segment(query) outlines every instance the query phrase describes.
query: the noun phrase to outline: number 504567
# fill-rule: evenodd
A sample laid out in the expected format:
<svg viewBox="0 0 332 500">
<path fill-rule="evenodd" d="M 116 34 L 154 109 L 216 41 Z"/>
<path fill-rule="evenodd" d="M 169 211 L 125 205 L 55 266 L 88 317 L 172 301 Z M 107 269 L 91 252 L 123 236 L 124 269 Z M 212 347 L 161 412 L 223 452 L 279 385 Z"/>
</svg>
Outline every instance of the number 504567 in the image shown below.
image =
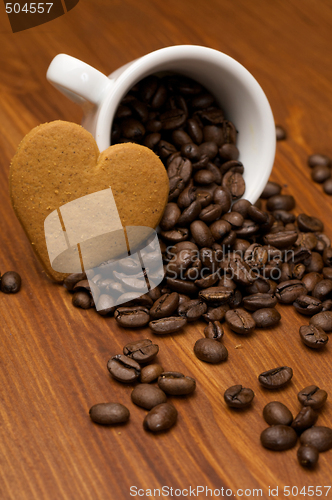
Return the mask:
<svg viewBox="0 0 332 500">
<path fill-rule="evenodd" d="M 35 13 L 49 13 L 53 5 L 53 3 L 26 3 L 22 6 L 18 3 L 6 3 L 6 13 L 9 14 L 13 14 L 11 13 L 17 14 L 21 12 L 34 14 Z"/>
</svg>

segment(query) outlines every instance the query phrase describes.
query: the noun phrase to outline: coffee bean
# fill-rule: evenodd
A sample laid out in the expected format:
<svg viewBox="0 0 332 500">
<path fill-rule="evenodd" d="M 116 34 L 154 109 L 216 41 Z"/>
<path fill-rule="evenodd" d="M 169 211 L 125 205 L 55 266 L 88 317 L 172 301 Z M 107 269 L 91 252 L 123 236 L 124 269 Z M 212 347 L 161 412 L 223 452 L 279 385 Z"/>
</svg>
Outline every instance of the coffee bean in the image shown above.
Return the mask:
<svg viewBox="0 0 332 500">
<path fill-rule="evenodd" d="M 154 407 L 160 404 L 167 402 L 167 397 L 165 393 L 159 388 L 145 383 L 141 383 L 134 388 L 131 394 L 131 399 L 133 403 L 145 409 L 150 410 Z"/>
<path fill-rule="evenodd" d="M 138 379 L 141 370 L 139 364 L 134 360 L 124 355 L 119 354 L 112 357 L 108 362 L 107 367 L 112 376 L 117 380 L 124 383 L 131 383 Z"/>
<path fill-rule="evenodd" d="M 179 279 L 175 279 L 167 277 L 166 281 L 167 285 L 170 289 L 179 293 L 181 293 L 189 295 L 193 295 L 197 293 L 199 289 L 193 282 Z"/>
<path fill-rule="evenodd" d="M 326 332 L 331 332 L 332 330 L 332 312 L 330 311 L 324 311 L 326 312 L 321 312 L 311 317 L 309 322 L 310 324 L 321 328 Z"/>
<path fill-rule="evenodd" d="M 258 309 L 267 308 L 274 308 L 274 307 L 277 303 L 277 298 L 267 293 L 256 293 L 258 294 L 253 294 L 246 296 L 243 300 L 243 304 L 245 308 L 246 309 L 250 311 L 257 311 Z"/>
<path fill-rule="evenodd" d="M 281 126 L 280 125 L 276 125 L 276 140 L 278 141 L 285 140 L 287 137 L 285 129 Z"/>
<path fill-rule="evenodd" d="M 195 390 L 196 386 L 196 381 L 191 377 L 185 376 L 181 373 L 177 372 L 163 372 L 158 379 L 158 385 L 165 393 L 173 396 L 186 395 L 191 394 Z"/>
<path fill-rule="evenodd" d="M 296 417 L 292 423 L 292 428 L 299 434 L 300 434 L 305 430 L 313 426 L 316 422 L 318 418 L 318 413 L 309 406 L 305 406 L 307 407 L 303 407 Z"/>
<path fill-rule="evenodd" d="M 203 338 L 196 341 L 194 348 L 194 352 L 197 358 L 203 361 L 214 364 L 219 363 L 226 360 L 228 356 L 228 352 L 225 346 L 218 341 L 207 338 Z"/>
<path fill-rule="evenodd" d="M 283 231 L 276 233 L 270 233 L 264 236 L 263 240 L 266 245 L 270 245 L 282 250 L 291 247 L 295 243 L 298 237 L 298 233 L 295 231 Z"/>
<path fill-rule="evenodd" d="M 304 232 L 322 232 L 324 228 L 323 223 L 317 218 L 309 216 L 305 214 L 301 214 L 297 216 L 297 221 L 299 229 Z"/>
<path fill-rule="evenodd" d="M 299 280 L 290 280 L 282 282 L 278 285 L 276 291 L 276 296 L 279 302 L 283 304 L 289 304 L 294 302 L 299 297 L 306 294 L 307 291 L 304 284 Z"/>
<path fill-rule="evenodd" d="M 78 291 L 73 294 L 72 299 L 72 304 L 76 307 L 84 309 L 88 309 L 92 307 L 93 307 L 94 303 L 93 299 L 89 293 L 82 290 L 83 291 Z"/>
<path fill-rule="evenodd" d="M 217 340 L 221 340 L 224 334 L 224 331 L 220 321 L 209 321 L 209 325 L 205 327 L 204 332 L 205 337 L 209 339 Z"/>
<path fill-rule="evenodd" d="M 237 309 L 230 310 L 226 313 L 225 317 L 227 325 L 235 332 L 241 334 L 245 335 L 250 333 L 255 329 L 256 324 L 252 316 L 246 310 L 239 308 Z"/>
<path fill-rule="evenodd" d="M 224 318 L 226 313 L 230 308 L 228 304 L 223 304 L 223 305 L 216 307 L 208 307 L 208 311 L 203 316 L 204 319 L 208 322 L 218 321 L 222 321 Z"/>
<path fill-rule="evenodd" d="M 329 195 L 332 195 L 332 178 L 328 179 L 324 182 L 323 187 L 324 192 Z"/>
<path fill-rule="evenodd" d="M 255 395 L 252 389 L 248 388 L 245 388 L 241 385 L 235 385 L 230 387 L 225 391 L 224 395 L 224 399 L 226 403 L 229 407 L 236 408 L 243 408 L 247 407 L 251 404 L 253 399 Z"/>
<path fill-rule="evenodd" d="M 154 320 L 149 323 L 149 326 L 154 333 L 160 335 L 178 332 L 180 330 L 187 324 L 187 319 L 182 317 L 173 316 L 173 317 L 162 318 L 157 320 Z"/>
<path fill-rule="evenodd" d="M 279 220 L 282 222 L 286 225 L 290 224 L 294 222 L 296 218 L 294 214 L 285 210 L 277 210 L 273 211 L 273 216 L 278 222 Z M 295 225 L 294 227 L 291 229 L 295 229 Z"/>
<path fill-rule="evenodd" d="M 323 452 L 328 450 L 332 448 L 332 429 L 322 426 L 313 426 L 302 433 L 300 439 L 301 445 L 307 445 L 314 446 L 319 452 Z"/>
<path fill-rule="evenodd" d="M 126 407 L 121 404 L 117 403 L 102 403 L 94 405 L 90 408 L 89 413 L 91 420 L 96 423 L 103 425 L 111 425 L 124 423 L 128 421 L 130 416 L 130 412 Z"/>
<path fill-rule="evenodd" d="M 98 300 L 97 305 L 97 313 L 102 316 L 111 315 L 115 312 L 116 308 L 115 301 L 113 297 L 109 295 L 105 294 L 101 294 Z M 89 295 L 91 304 L 93 307 L 94 302 L 92 298 Z M 75 296 L 78 293 L 85 293 L 83 292 L 76 292 Z M 135 295 L 138 295 L 135 293 L 134 291 Z"/>
<path fill-rule="evenodd" d="M 281 318 L 281 316 L 279 312 L 274 308 L 261 308 L 263 309 L 259 309 L 252 313 L 252 317 L 256 324 L 257 329 L 258 328 L 268 328 L 275 327 L 279 322 Z"/>
<path fill-rule="evenodd" d="M 2 292 L 8 294 L 12 293 L 16 293 L 20 290 L 21 286 L 21 278 L 19 274 L 17 272 L 13 271 L 7 271 L 2 275 L 0 288 Z"/>
<path fill-rule="evenodd" d="M 164 317 L 171 316 L 177 309 L 179 301 L 179 294 L 175 292 L 163 294 L 154 304 L 150 310 L 150 315 L 151 319 L 159 319 Z"/>
<path fill-rule="evenodd" d="M 332 280 L 330 279 L 323 279 L 316 285 L 312 293 L 312 296 L 320 300 L 321 301 L 328 299 L 329 297 L 332 293 Z"/>
<path fill-rule="evenodd" d="M 122 326 L 126 328 L 140 328 L 148 324 L 150 320 L 149 313 L 148 309 L 140 306 L 135 306 L 133 307 L 120 307 L 115 311 L 114 316 L 117 322 Z"/>
<path fill-rule="evenodd" d="M 199 299 L 193 299 L 195 300 L 190 300 L 179 306 L 178 311 L 179 316 L 187 319 L 188 322 L 199 320 L 198 319 L 207 311 L 207 307 L 206 303 Z"/>
<path fill-rule="evenodd" d="M 71 274 L 64 279 L 64 285 L 68 291 L 72 291 L 75 285 L 79 282 L 87 279 L 86 273 L 75 273 Z"/>
<path fill-rule="evenodd" d="M 263 447 L 276 451 L 280 451 L 287 450 L 294 447 L 297 441 L 297 435 L 295 431 L 290 427 L 286 425 L 274 425 L 266 429 L 262 432 L 260 437 Z"/>
<path fill-rule="evenodd" d="M 278 184 L 274 182 L 270 181 L 268 181 L 261 195 L 261 198 L 266 199 L 270 198 L 273 196 L 275 196 L 280 195 L 282 187 Z"/>
<path fill-rule="evenodd" d="M 173 203 L 168 203 L 166 206 L 163 216 L 160 222 L 160 226 L 162 230 L 167 231 L 173 229 L 177 222 L 181 214 L 181 213 L 180 209 L 177 204 Z"/>
<path fill-rule="evenodd" d="M 154 432 L 158 432 L 167 430 L 173 426 L 176 422 L 178 413 L 174 406 L 168 403 L 163 403 L 152 408 L 149 412 L 144 419 L 143 426 L 146 431 Z"/>
<path fill-rule="evenodd" d="M 242 197 L 245 191 L 245 182 L 241 174 L 232 171 L 228 171 L 223 177 L 222 182 L 222 186 L 229 191 L 233 200 L 238 199 Z"/>
<path fill-rule="evenodd" d="M 293 420 L 293 416 L 289 409 L 282 403 L 277 401 L 273 401 L 264 406 L 263 412 L 263 417 L 266 422 L 270 425 L 286 425 L 288 426 L 292 424 Z"/>
<path fill-rule="evenodd" d="M 328 337 L 322 328 L 314 325 L 305 325 L 300 327 L 299 331 L 301 340 L 309 347 L 316 349 L 319 349 L 325 346 L 329 340 Z"/>
<path fill-rule="evenodd" d="M 304 467 L 307 468 L 314 468 L 316 465 L 318 461 L 319 457 L 319 452 L 315 446 L 307 445 L 303 445 L 305 446 L 300 446 L 297 452 L 297 456 L 299 464 Z"/>
<path fill-rule="evenodd" d="M 321 154 L 313 154 L 308 157 L 308 166 L 312 168 L 316 166 L 316 165 L 331 166 L 331 160 L 328 156 Z"/>
<path fill-rule="evenodd" d="M 293 302 L 293 305 L 297 312 L 304 315 L 308 316 L 312 316 L 318 313 L 322 310 L 322 303 L 320 300 L 310 296 L 306 295 L 303 295 L 299 297 Z"/>
<path fill-rule="evenodd" d="M 327 392 L 321 388 L 320 390 L 318 386 L 312 385 L 301 390 L 298 394 L 298 399 L 300 403 L 304 406 L 309 406 L 314 409 L 318 409 L 322 407 L 325 403 L 327 399 Z"/>
<path fill-rule="evenodd" d="M 292 368 L 285 366 L 269 370 L 264 372 L 259 375 L 258 379 L 262 386 L 268 389 L 278 389 L 282 387 L 288 383 L 291 379 L 293 375 L 293 371 Z"/>
<path fill-rule="evenodd" d="M 316 165 L 316 166 L 312 168 L 311 176 L 313 181 L 317 183 L 323 183 L 328 179 L 330 179 L 331 175 L 331 168 L 325 165 Z"/>
<path fill-rule="evenodd" d="M 211 247 L 214 242 L 214 240 L 210 230 L 206 224 L 203 221 L 197 220 L 193 222 L 192 222 L 190 226 L 190 230 L 193 238 L 194 238 L 196 244 L 200 247 Z"/>
<path fill-rule="evenodd" d="M 159 348 L 158 344 L 153 344 L 150 339 L 146 339 L 142 340 L 139 340 L 128 343 L 123 349 L 123 354 L 136 361 L 141 364 L 142 363 L 148 363 L 158 354 Z"/>
<path fill-rule="evenodd" d="M 229 210 L 231 206 L 232 201 L 232 197 L 230 192 L 227 188 L 221 187 L 217 187 L 214 192 L 213 199 L 214 203 L 220 205 L 222 208 L 222 212 L 226 214 Z"/>
<path fill-rule="evenodd" d="M 305 276 L 303 276 L 302 281 L 304 284 L 308 292 L 308 293 L 312 293 L 316 285 L 320 280 L 321 282 L 322 277 L 319 273 L 315 272 L 310 272 L 312 273 L 305 274 Z"/>
<path fill-rule="evenodd" d="M 268 198 L 266 207 L 271 213 L 275 210 L 283 210 L 290 211 L 294 209 L 295 207 L 295 201 L 293 196 L 289 195 L 284 195 L 280 194 L 278 195 L 274 195 Z"/>
<path fill-rule="evenodd" d="M 219 306 L 219 305 L 227 303 L 234 294 L 234 291 L 229 287 L 220 286 L 216 287 L 212 287 L 199 291 L 199 297 L 209 305 Z"/>
<path fill-rule="evenodd" d="M 328 311 L 332 310 L 332 299 L 327 299 L 329 300 L 325 300 L 322 304 L 322 312 Z"/>
<path fill-rule="evenodd" d="M 144 366 L 141 369 L 140 381 L 145 384 L 152 382 L 158 378 L 160 374 L 164 371 L 162 366 L 159 364 L 155 363 Z"/>
</svg>

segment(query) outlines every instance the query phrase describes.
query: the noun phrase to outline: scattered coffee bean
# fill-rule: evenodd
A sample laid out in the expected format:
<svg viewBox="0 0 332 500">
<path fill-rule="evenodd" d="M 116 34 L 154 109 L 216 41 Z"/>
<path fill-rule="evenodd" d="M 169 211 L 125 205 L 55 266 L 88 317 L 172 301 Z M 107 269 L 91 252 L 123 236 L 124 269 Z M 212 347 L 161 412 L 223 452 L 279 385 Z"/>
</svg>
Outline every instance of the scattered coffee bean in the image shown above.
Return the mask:
<svg viewBox="0 0 332 500">
<path fill-rule="evenodd" d="M 1 279 L 0 288 L 2 292 L 8 294 L 13 293 L 11 294 L 16 293 L 20 290 L 21 286 L 21 278 L 19 274 L 17 272 L 13 271 L 6 271 L 1 277 Z"/>
<path fill-rule="evenodd" d="M 313 426 L 302 433 L 300 439 L 301 445 L 307 445 L 314 446 L 319 452 L 323 452 L 328 450 L 332 448 L 332 429 L 322 426 Z"/>
<path fill-rule="evenodd" d="M 155 432 L 159 432 L 167 430 L 176 424 L 178 412 L 174 406 L 168 403 L 163 403 L 153 407 L 146 416 L 143 423 L 143 426 L 146 431 Z"/>
<path fill-rule="evenodd" d="M 301 340 L 309 347 L 316 349 L 320 349 L 326 345 L 329 339 L 327 335 L 322 328 L 311 324 L 312 325 L 305 325 L 300 327 L 299 331 Z"/>
<path fill-rule="evenodd" d="M 158 344 L 153 344 L 150 339 L 146 339 L 142 340 L 139 340 L 128 343 L 123 349 L 124 356 L 125 355 L 141 364 L 142 363 L 148 363 L 158 354 L 159 348 Z"/>
<path fill-rule="evenodd" d="M 76 307 L 84 309 L 88 309 L 94 306 L 94 302 L 89 292 L 82 291 L 78 291 L 73 294 L 72 299 L 72 304 Z"/>
<path fill-rule="evenodd" d="M 326 332 L 331 332 L 332 330 L 332 311 L 325 311 L 317 314 L 311 317 L 309 322 L 311 326 L 312 325 L 319 327 L 325 331 Z"/>
<path fill-rule="evenodd" d="M 276 125 L 276 140 L 278 141 L 285 140 L 287 136 L 286 133 L 285 129 L 281 126 L 280 125 Z"/>
<path fill-rule="evenodd" d="M 260 437 L 262 445 L 266 448 L 276 451 L 280 451 L 287 450 L 294 447 L 297 441 L 297 435 L 295 431 L 290 426 L 284 425 L 274 425 L 266 429 L 262 432 Z"/>
<path fill-rule="evenodd" d="M 149 310 L 141 306 L 135 306 L 133 307 L 118 307 L 114 313 L 114 317 L 119 325 L 125 328 L 141 328 L 147 325 L 150 321 Z"/>
<path fill-rule="evenodd" d="M 159 364 L 155 363 L 154 364 L 150 364 L 141 368 L 141 372 L 140 379 L 141 382 L 146 384 L 152 382 L 158 378 L 160 374 L 164 371 L 163 367 Z"/>
<path fill-rule="evenodd" d="M 328 156 L 321 154 L 313 154 L 308 157 L 308 166 L 312 168 L 318 165 L 321 166 L 326 166 L 330 167 L 331 165 L 331 160 Z"/>
<path fill-rule="evenodd" d="M 205 327 L 204 332 L 205 337 L 209 339 L 217 340 L 221 340 L 224 334 L 224 331 L 220 321 L 209 321 L 209 325 Z"/>
<path fill-rule="evenodd" d="M 225 391 L 224 395 L 224 399 L 226 403 L 229 407 L 236 408 L 243 408 L 247 407 L 251 404 L 253 399 L 255 395 L 252 389 L 248 388 L 245 388 L 241 385 L 235 385 L 230 387 Z"/>
<path fill-rule="evenodd" d="M 267 293 L 259 293 L 250 295 L 244 297 L 243 302 L 244 307 L 248 310 L 251 311 L 257 311 L 258 309 L 267 308 L 273 308 L 277 304 L 277 300 L 274 296 Z"/>
<path fill-rule="evenodd" d="M 258 328 L 268 328 L 275 327 L 279 322 L 281 318 L 281 316 L 279 312 L 274 308 L 261 308 L 263 309 L 259 309 L 252 313 L 252 317 L 256 324 L 257 329 Z"/>
<path fill-rule="evenodd" d="M 173 317 L 163 318 L 158 320 L 150 321 L 149 325 L 152 331 L 156 334 L 161 335 L 178 332 L 180 330 L 187 324 L 187 319 L 182 317 L 174 316 Z"/>
<path fill-rule="evenodd" d="M 149 384 L 145 384 L 143 383 L 136 386 L 133 390 L 131 394 L 131 399 L 133 403 L 145 409 L 150 410 L 154 407 L 160 404 L 167 402 L 167 398 L 165 393 L 159 388 Z"/>
<path fill-rule="evenodd" d="M 256 324 L 251 314 L 243 309 L 235 309 L 227 311 L 225 316 L 226 322 L 231 329 L 232 330 L 237 333 L 246 335 L 250 333 L 255 329 Z"/>
<path fill-rule="evenodd" d="M 318 461 L 319 457 L 319 453 L 318 449 L 314 446 L 308 445 L 303 445 L 301 446 L 300 446 L 297 452 L 297 456 L 299 463 L 302 467 L 309 468 L 314 468 L 316 465 Z"/>
<path fill-rule="evenodd" d="M 140 375 L 140 365 L 134 360 L 124 355 L 118 354 L 110 359 L 108 362 L 107 367 L 112 376 L 117 380 L 124 383 L 131 383 L 137 380 Z"/>
<path fill-rule="evenodd" d="M 292 421 L 292 426 L 297 433 L 300 434 L 305 430 L 313 426 L 316 422 L 318 418 L 318 415 L 313 408 L 309 406 L 304 406 L 295 418 L 293 422 Z"/>
<path fill-rule="evenodd" d="M 281 367 L 269 370 L 260 374 L 258 379 L 262 386 L 268 389 L 278 389 L 282 387 L 288 383 L 291 379 L 293 375 L 293 371 L 292 368 L 285 366 Z"/>
<path fill-rule="evenodd" d="M 181 373 L 177 372 L 163 372 L 158 379 L 158 384 L 160 388 L 167 394 L 172 395 L 187 395 L 191 393 L 195 390 L 196 386 L 196 381 L 191 377 L 185 376 Z"/>
<path fill-rule="evenodd" d="M 265 406 L 263 410 L 263 417 L 269 425 L 291 425 L 293 420 L 293 416 L 289 409 L 282 403 L 277 401 L 272 401 Z"/>
<path fill-rule="evenodd" d="M 224 361 L 228 358 L 228 352 L 225 346 L 221 343 L 215 340 L 207 338 L 197 340 L 194 346 L 194 352 L 197 358 L 201 360 L 206 362 L 215 364 Z"/>
<path fill-rule="evenodd" d="M 322 304 L 321 300 L 315 298 L 308 295 L 302 295 L 296 299 L 293 303 L 293 305 L 297 312 L 304 315 L 308 316 L 312 316 L 318 313 L 322 310 Z"/>
<path fill-rule="evenodd" d="M 314 385 L 311 385 L 301 390 L 298 394 L 298 399 L 300 403 L 304 406 L 309 406 L 314 409 L 318 409 L 322 407 L 325 403 L 327 399 L 327 392 Z"/>
<path fill-rule="evenodd" d="M 126 407 L 121 404 L 117 403 L 102 403 L 94 405 L 90 408 L 89 412 L 91 420 L 96 423 L 104 425 L 111 425 L 124 423 L 128 421 L 130 416 L 130 412 Z"/>
</svg>

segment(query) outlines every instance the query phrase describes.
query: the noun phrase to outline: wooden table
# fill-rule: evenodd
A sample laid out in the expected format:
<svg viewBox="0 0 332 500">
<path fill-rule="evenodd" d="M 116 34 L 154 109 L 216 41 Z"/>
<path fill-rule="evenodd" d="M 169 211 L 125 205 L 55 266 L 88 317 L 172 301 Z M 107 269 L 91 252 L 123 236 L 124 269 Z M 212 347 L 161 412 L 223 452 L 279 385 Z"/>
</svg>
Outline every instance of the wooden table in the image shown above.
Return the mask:
<svg viewBox="0 0 332 500">
<path fill-rule="evenodd" d="M 81 122 L 81 110 L 57 92 L 45 79 L 46 68 L 57 53 L 64 52 L 82 59 L 107 74 L 122 65 L 153 50 L 175 44 L 201 44 L 223 51 L 238 60 L 255 76 L 267 94 L 277 122 L 284 125 L 288 133 L 288 140 L 279 143 L 272 178 L 285 186 L 284 192 L 296 196 L 297 211 L 319 216 L 324 222 L 327 234 L 332 237 L 332 199 L 323 194 L 320 186 L 312 183 L 306 161 L 307 155 L 316 152 L 332 155 L 332 6 L 327 0 L 275 1 L 215 0 L 122 1 L 82 0 L 70 13 L 44 25 L 14 35 L 1 5 L 0 50 L 0 163 L 1 234 L 0 271 L 15 270 L 22 274 L 23 286 L 19 294 L 0 296 L 0 329 L 1 343 L 0 366 L 0 500 L 51 500 L 130 499 L 130 486 L 145 489 L 169 487 L 182 489 L 201 486 L 232 491 L 238 499 L 246 488 L 248 494 L 269 498 L 269 488 L 279 487 L 278 498 L 284 498 L 283 486 L 330 485 L 332 475 L 332 451 L 322 454 L 315 472 L 304 471 L 296 462 L 296 448 L 279 454 L 261 448 L 259 434 L 266 426 L 262 418 L 262 409 L 267 402 L 276 399 L 288 405 L 295 415 L 299 409 L 296 394 L 305 385 L 316 384 L 326 389 L 332 398 L 331 345 L 323 352 L 315 352 L 300 344 L 298 327 L 307 322 L 289 306 L 279 307 L 283 317 L 280 326 L 270 331 L 257 331 L 249 338 L 240 337 L 227 330 L 224 341 L 230 353 L 228 363 L 212 366 L 199 362 L 193 354 L 193 344 L 202 334 L 203 323 L 192 325 L 183 334 L 160 339 L 160 360 L 165 368 L 181 371 L 197 379 L 197 392 L 191 397 L 172 400 L 179 412 L 178 424 L 170 432 L 159 436 L 144 432 L 141 425 L 146 412 L 130 403 L 131 388 L 109 379 L 106 361 L 130 340 L 152 336 L 148 330 L 124 331 L 117 327 L 113 318 L 104 319 L 91 310 L 79 310 L 72 307 L 70 294 L 62 286 L 51 283 L 44 274 L 11 208 L 8 191 L 9 163 L 22 137 L 37 124 L 58 119 Z M 130 407 L 131 417 L 127 426 L 104 428 L 91 423 L 87 412 L 92 405 L 104 401 L 118 401 Z M 257 374 L 278 365 L 293 366 L 293 382 L 283 390 L 272 393 L 258 387 Z M 222 396 L 225 389 L 236 382 L 252 388 L 257 393 L 252 408 L 240 413 L 226 408 Z M 319 419 L 319 425 L 331 425 L 332 405 L 329 401 Z M 288 498 L 305 498 L 294 491 Z M 208 494 L 199 493 L 196 498 L 211 498 Z M 177 498 L 185 498 L 185 491 Z"/>
</svg>

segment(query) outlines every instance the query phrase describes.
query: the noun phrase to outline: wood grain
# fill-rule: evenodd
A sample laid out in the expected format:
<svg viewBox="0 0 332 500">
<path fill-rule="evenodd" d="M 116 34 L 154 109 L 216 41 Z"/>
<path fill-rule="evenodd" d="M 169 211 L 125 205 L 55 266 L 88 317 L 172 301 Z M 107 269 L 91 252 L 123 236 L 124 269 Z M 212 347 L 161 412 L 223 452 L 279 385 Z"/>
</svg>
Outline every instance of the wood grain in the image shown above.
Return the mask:
<svg viewBox="0 0 332 500">
<path fill-rule="evenodd" d="M 278 143 L 273 179 L 285 185 L 285 192 L 295 195 L 298 211 L 316 215 L 324 221 L 327 234 L 332 237 L 332 200 L 322 193 L 321 187 L 312 183 L 306 161 L 307 155 L 317 151 L 332 156 L 332 68 L 330 56 L 332 49 L 332 5 L 327 0 L 276 0 L 272 2 L 236 0 L 183 1 L 127 0 L 82 0 L 72 11 L 48 24 L 13 35 L 1 3 L 0 46 L 0 164 L 1 233 L 0 271 L 15 270 L 22 274 L 22 291 L 14 296 L 0 295 L 0 330 L 1 344 L 0 367 L 0 500 L 52 500 L 129 499 L 131 485 L 143 488 L 204 486 L 231 489 L 238 499 L 237 489 L 263 488 L 262 498 L 268 498 L 268 487 L 328 485 L 332 478 L 331 452 L 321 454 L 318 469 L 310 473 L 298 467 L 295 449 L 280 453 L 269 452 L 260 446 L 259 436 L 265 425 L 261 416 L 264 405 L 275 398 L 283 402 L 295 413 L 300 409 L 295 395 L 302 387 L 314 383 L 332 393 L 331 345 L 323 352 L 314 352 L 299 343 L 298 327 L 305 322 L 291 307 L 279 307 L 283 318 L 280 327 L 269 331 L 257 331 L 248 339 L 226 331 L 225 342 L 230 354 L 228 362 L 218 366 L 209 366 L 197 360 L 192 352 L 194 341 L 202 336 L 202 322 L 188 327 L 184 333 L 160 339 L 160 361 L 166 369 L 181 371 L 197 379 L 197 392 L 191 397 L 172 400 L 179 412 L 179 421 L 171 432 L 156 436 L 144 432 L 141 425 L 146 412 L 130 403 L 131 386 L 125 387 L 108 377 L 106 361 L 129 340 L 153 336 L 148 330 L 125 331 L 118 328 L 113 318 L 104 319 L 91 310 L 85 311 L 73 308 L 70 295 L 64 288 L 49 281 L 36 260 L 10 205 L 8 190 L 9 162 L 23 136 L 37 124 L 57 119 L 81 122 L 81 111 L 46 82 L 45 73 L 52 58 L 61 51 L 80 58 L 107 74 L 124 64 L 153 50 L 170 45 L 187 43 L 205 45 L 225 52 L 239 61 L 255 76 L 267 94 L 277 122 L 284 125 L 289 133 L 287 141 Z M 92 424 L 88 416 L 89 406 L 102 401 L 118 401 L 130 407 L 131 417 L 128 426 L 105 428 Z M 294 367 L 294 379 L 288 387 L 272 394 L 258 386 L 257 376 L 261 371 L 283 364 Z M 243 413 L 226 409 L 222 396 L 225 389 L 236 382 L 254 389 L 256 396 L 253 407 Z M 332 405 L 328 402 L 318 421 L 322 425 L 331 425 Z"/>
</svg>

